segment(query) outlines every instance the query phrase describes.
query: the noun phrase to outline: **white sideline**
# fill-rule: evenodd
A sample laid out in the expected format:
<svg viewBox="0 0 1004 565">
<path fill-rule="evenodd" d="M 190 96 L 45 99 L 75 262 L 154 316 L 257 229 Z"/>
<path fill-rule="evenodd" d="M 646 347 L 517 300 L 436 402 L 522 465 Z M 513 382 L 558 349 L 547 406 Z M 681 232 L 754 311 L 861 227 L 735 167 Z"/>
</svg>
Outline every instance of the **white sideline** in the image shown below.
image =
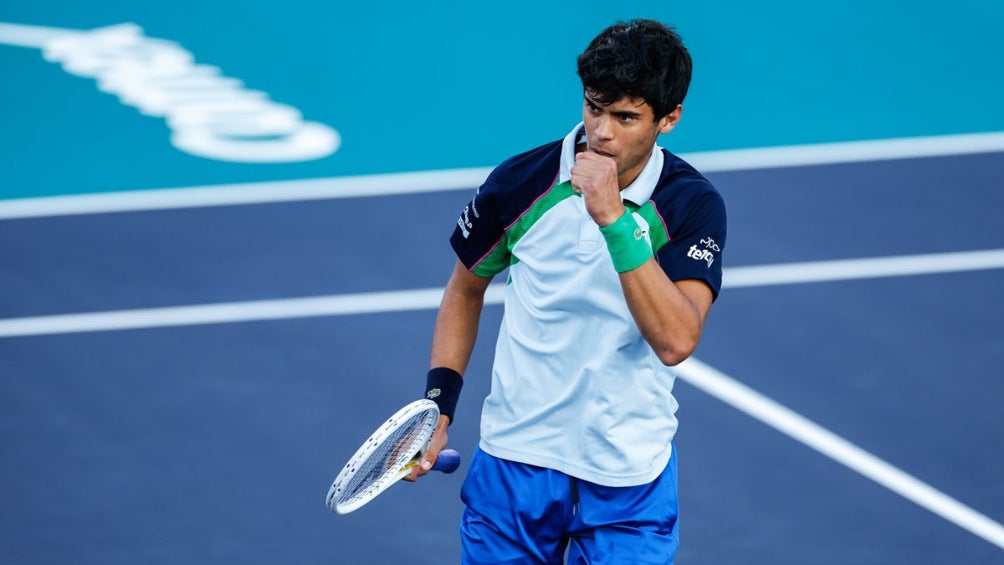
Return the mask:
<svg viewBox="0 0 1004 565">
<path fill-rule="evenodd" d="M 679 378 L 856 472 L 983 539 L 1004 549 L 1004 526 L 979 512 L 914 477 L 734 379 L 695 358 L 691 358 L 677 366 Z"/>
</svg>

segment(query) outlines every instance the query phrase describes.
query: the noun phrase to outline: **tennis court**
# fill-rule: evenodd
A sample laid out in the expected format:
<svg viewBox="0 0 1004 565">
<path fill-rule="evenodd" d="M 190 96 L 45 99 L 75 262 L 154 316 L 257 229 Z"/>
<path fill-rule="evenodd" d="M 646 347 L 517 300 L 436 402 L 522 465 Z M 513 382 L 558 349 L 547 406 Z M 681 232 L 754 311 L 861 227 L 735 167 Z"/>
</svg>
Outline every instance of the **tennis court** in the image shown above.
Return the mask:
<svg viewBox="0 0 1004 565">
<path fill-rule="evenodd" d="M 730 208 L 725 289 L 711 314 L 704 339 L 678 379 L 682 563 L 1004 563 L 1004 416 L 999 406 L 1004 390 L 1004 227 L 1004 116 L 997 104 L 1004 82 L 994 70 L 1004 19 L 996 4 L 881 6 L 812 10 L 784 1 L 751 8 L 596 6 L 587 15 L 536 6 L 535 19 L 520 16 L 531 5 L 428 11 L 390 5 L 375 33 L 368 9 L 302 2 L 124 7 L 99 1 L 86 6 L 59 3 L 0 7 L 0 58 L 10 89 L 0 90 L 4 174 L 0 197 L 0 563 L 457 563 L 460 473 L 397 486 L 355 513 L 339 517 L 324 507 L 324 494 L 343 462 L 383 418 L 421 393 L 437 297 L 455 259 L 446 241 L 459 212 L 488 168 L 514 151 L 561 136 L 576 119 L 579 95 L 571 62 L 589 36 L 614 19 L 642 14 L 678 23 L 699 69 L 683 126 L 660 143 L 687 156 L 717 184 Z M 332 153 L 306 160 L 246 163 L 195 155 L 178 114 L 155 115 L 127 95 L 122 76 L 73 74 L 56 36 L 128 23 L 188 51 L 197 60 L 301 113 L 292 124 L 320 124 L 301 150 Z M 450 444 L 466 456 L 473 451 L 502 306 L 492 290 Z M 916 37 L 937 31 L 944 40 L 935 51 L 916 47 Z M 849 28 L 862 40 L 832 49 Z M 526 92 L 505 88 L 514 78 L 536 85 Z M 931 119 L 931 98 L 946 110 Z M 560 15 L 569 32 L 552 33 Z M 757 37 L 760 57 L 745 47 Z M 923 71 L 943 68 L 942 81 Z"/>
</svg>

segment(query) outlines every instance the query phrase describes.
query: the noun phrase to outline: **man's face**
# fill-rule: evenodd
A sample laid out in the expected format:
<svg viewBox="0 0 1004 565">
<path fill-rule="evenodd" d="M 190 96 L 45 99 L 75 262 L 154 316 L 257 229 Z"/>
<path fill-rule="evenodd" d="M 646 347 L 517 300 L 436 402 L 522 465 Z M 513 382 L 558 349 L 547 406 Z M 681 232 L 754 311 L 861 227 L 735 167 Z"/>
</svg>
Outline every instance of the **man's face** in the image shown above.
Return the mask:
<svg viewBox="0 0 1004 565">
<path fill-rule="evenodd" d="M 679 106 L 672 112 L 656 121 L 652 107 L 642 99 L 625 97 L 607 105 L 601 104 L 588 89 L 584 94 L 583 119 L 587 136 L 587 150 L 613 158 L 617 164 L 619 185 L 621 190 L 631 183 L 643 169 L 660 133 L 667 133 L 676 125 L 683 107 Z"/>
</svg>

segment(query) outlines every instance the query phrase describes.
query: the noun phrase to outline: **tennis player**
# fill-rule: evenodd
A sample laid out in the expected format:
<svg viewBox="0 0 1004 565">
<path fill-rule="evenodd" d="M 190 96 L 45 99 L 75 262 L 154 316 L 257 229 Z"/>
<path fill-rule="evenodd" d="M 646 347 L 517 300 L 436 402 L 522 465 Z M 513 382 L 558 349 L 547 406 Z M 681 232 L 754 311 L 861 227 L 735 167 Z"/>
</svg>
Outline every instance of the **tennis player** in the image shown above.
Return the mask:
<svg viewBox="0 0 1004 565">
<path fill-rule="evenodd" d="M 460 494 L 466 506 L 461 525 L 463 563 L 562 563 L 567 550 L 568 563 L 672 563 L 678 544 L 677 459 L 672 441 L 677 428 L 673 367 L 693 353 L 721 284 L 726 218 L 724 202 L 712 184 L 688 164 L 656 143 L 679 123 L 691 75 L 691 58 L 675 31 L 651 19 L 614 24 L 599 34 L 578 58 L 578 73 L 583 84 L 582 121 L 561 139 L 507 159 L 494 170 L 462 212 L 450 241 L 459 259 L 445 290 L 434 331 L 426 395 L 440 404 L 443 415 L 421 468 L 410 479 L 423 475 L 444 445 L 474 343 L 486 288 L 493 277 L 508 268 L 504 316 L 496 346 L 491 390 L 482 407 L 480 447 L 474 453 Z"/>
</svg>

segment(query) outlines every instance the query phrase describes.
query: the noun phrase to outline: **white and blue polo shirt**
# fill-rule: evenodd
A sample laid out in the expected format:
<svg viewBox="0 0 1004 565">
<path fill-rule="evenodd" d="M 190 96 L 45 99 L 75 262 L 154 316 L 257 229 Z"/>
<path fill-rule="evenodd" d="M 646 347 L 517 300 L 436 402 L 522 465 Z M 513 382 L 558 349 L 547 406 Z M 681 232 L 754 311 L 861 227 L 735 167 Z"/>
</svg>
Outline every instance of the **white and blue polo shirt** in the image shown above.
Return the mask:
<svg viewBox="0 0 1004 565">
<path fill-rule="evenodd" d="M 607 486 L 631 486 L 652 482 L 669 462 L 676 425 L 677 402 L 671 393 L 676 373 L 662 363 L 642 336 L 629 310 L 601 232 L 568 182 L 581 123 L 565 138 L 508 159 L 494 170 L 462 213 L 450 242 L 461 261 L 475 274 L 489 278 L 509 268 L 504 315 L 496 347 L 491 392 L 483 404 L 480 447 L 492 456 L 558 470 L 581 479 Z M 625 206 L 646 224 L 655 258 L 671 280 L 696 279 L 706 282 L 716 298 L 721 285 L 726 220 L 723 200 L 712 184 L 681 159 L 657 146 L 636 180 L 622 191 Z"/>
</svg>

